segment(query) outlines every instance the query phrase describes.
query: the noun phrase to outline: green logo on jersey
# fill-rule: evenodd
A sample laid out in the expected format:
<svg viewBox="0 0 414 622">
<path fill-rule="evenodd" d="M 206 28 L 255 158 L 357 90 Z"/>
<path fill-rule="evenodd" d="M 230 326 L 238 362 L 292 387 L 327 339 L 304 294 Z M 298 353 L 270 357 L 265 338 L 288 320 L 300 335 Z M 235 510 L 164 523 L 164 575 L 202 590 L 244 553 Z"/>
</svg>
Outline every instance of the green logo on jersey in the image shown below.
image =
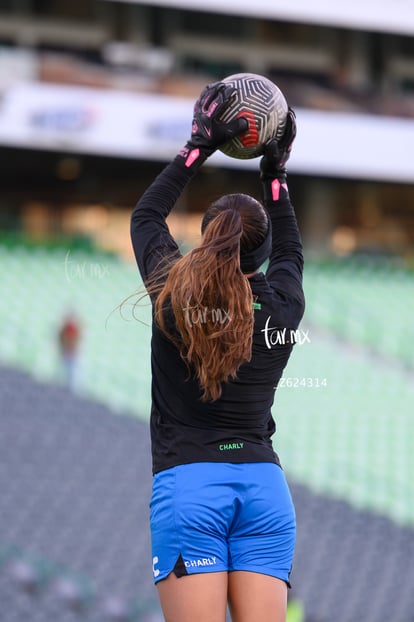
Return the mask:
<svg viewBox="0 0 414 622">
<path fill-rule="evenodd" d="M 224 443 L 220 444 L 218 448 L 219 448 L 220 451 L 237 450 L 243 449 L 244 443 L 242 442 L 239 442 L 235 443 Z"/>
</svg>

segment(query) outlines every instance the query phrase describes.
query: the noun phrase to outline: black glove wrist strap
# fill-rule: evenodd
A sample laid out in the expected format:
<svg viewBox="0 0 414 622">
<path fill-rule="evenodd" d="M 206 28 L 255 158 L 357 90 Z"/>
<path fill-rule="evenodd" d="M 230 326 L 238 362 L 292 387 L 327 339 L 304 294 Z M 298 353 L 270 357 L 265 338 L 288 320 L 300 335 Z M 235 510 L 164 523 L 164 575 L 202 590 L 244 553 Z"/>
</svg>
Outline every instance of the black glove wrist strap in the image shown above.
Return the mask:
<svg viewBox="0 0 414 622">
<path fill-rule="evenodd" d="M 268 205 L 268 204 L 276 202 L 283 196 L 288 193 L 288 190 L 286 176 L 286 170 L 283 175 L 272 177 L 274 178 L 261 176 L 263 184 L 263 191 L 264 203 Z M 284 189 L 284 193 L 282 189 Z"/>
<path fill-rule="evenodd" d="M 182 157 L 184 160 L 185 166 L 194 170 L 199 168 L 205 161 L 214 151 L 204 147 L 193 145 L 190 141 L 182 148 L 177 157 Z"/>
</svg>

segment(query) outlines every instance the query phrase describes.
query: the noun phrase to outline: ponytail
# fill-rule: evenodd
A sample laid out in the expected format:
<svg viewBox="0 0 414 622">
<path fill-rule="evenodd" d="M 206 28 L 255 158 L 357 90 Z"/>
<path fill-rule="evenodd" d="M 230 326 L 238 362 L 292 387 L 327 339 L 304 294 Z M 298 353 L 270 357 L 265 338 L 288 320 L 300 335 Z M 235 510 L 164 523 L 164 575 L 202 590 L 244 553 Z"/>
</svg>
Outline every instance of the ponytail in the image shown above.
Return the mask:
<svg viewBox="0 0 414 622">
<path fill-rule="evenodd" d="M 240 240 L 244 229 L 240 213 L 237 209 L 224 209 L 205 226 L 202 243 L 173 264 L 169 271 L 165 282 L 155 301 L 155 320 L 164 334 L 175 344 L 189 369 L 193 368 L 202 390 L 202 401 L 219 399 L 222 391 L 221 383 L 235 378 L 239 367 L 251 358 L 253 327 L 253 299 L 250 284 L 240 268 Z M 167 328 L 164 312 L 167 307 L 171 307 L 175 321 L 175 331 Z"/>
</svg>

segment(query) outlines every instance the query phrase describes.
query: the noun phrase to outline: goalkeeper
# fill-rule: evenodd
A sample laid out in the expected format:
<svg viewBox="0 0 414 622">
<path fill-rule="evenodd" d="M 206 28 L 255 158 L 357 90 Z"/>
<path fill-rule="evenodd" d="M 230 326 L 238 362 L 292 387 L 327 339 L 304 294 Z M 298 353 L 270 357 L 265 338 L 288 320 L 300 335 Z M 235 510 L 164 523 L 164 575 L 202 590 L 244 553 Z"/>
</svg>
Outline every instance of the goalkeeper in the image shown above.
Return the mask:
<svg viewBox="0 0 414 622">
<path fill-rule="evenodd" d="M 165 221 L 183 190 L 211 154 L 226 141 L 248 130 L 245 118 L 224 123 L 219 120 L 234 90 L 221 82 L 207 86 L 195 104 L 191 138 L 182 150 L 151 184 L 134 209 L 131 220 L 131 236 L 138 267 L 152 301 L 153 317 L 151 352 L 152 380 L 151 436 L 153 467 L 153 486 L 150 517 L 154 576 L 166 622 L 225 622 L 228 603 L 233 622 L 285 622 L 287 593 L 295 543 L 295 514 L 290 492 L 271 439 L 276 427 L 271 412 L 276 387 L 292 351 L 293 343 L 280 343 L 269 331 L 298 328 L 304 309 L 302 282 L 303 257 L 300 235 L 288 191 L 285 166 L 296 133 L 295 114 L 289 110 L 285 133 L 279 141 L 270 140 L 259 165 L 264 205 L 252 197 L 238 193 L 223 196 L 208 208 L 202 220 L 202 243 L 182 257 Z M 267 258 L 269 262 L 265 274 L 259 270 Z"/>
</svg>

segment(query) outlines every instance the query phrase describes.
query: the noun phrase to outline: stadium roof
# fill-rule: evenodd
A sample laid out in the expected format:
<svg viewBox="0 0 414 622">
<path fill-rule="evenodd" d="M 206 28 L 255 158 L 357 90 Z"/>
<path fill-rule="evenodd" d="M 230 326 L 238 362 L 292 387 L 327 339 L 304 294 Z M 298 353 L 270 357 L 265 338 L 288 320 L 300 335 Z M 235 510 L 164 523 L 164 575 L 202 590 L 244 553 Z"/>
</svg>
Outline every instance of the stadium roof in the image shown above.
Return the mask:
<svg viewBox="0 0 414 622">
<path fill-rule="evenodd" d="M 311 3 L 307 0 L 249 0 L 209 0 L 208 4 L 201 3 L 197 0 L 119 0 L 117 1 L 160 6 L 165 7 L 251 17 L 340 27 L 362 30 L 414 35 L 414 0 L 394 0 L 390 2 L 383 0 L 347 0 L 347 2 L 332 2 L 332 0 L 315 0 Z"/>
</svg>

